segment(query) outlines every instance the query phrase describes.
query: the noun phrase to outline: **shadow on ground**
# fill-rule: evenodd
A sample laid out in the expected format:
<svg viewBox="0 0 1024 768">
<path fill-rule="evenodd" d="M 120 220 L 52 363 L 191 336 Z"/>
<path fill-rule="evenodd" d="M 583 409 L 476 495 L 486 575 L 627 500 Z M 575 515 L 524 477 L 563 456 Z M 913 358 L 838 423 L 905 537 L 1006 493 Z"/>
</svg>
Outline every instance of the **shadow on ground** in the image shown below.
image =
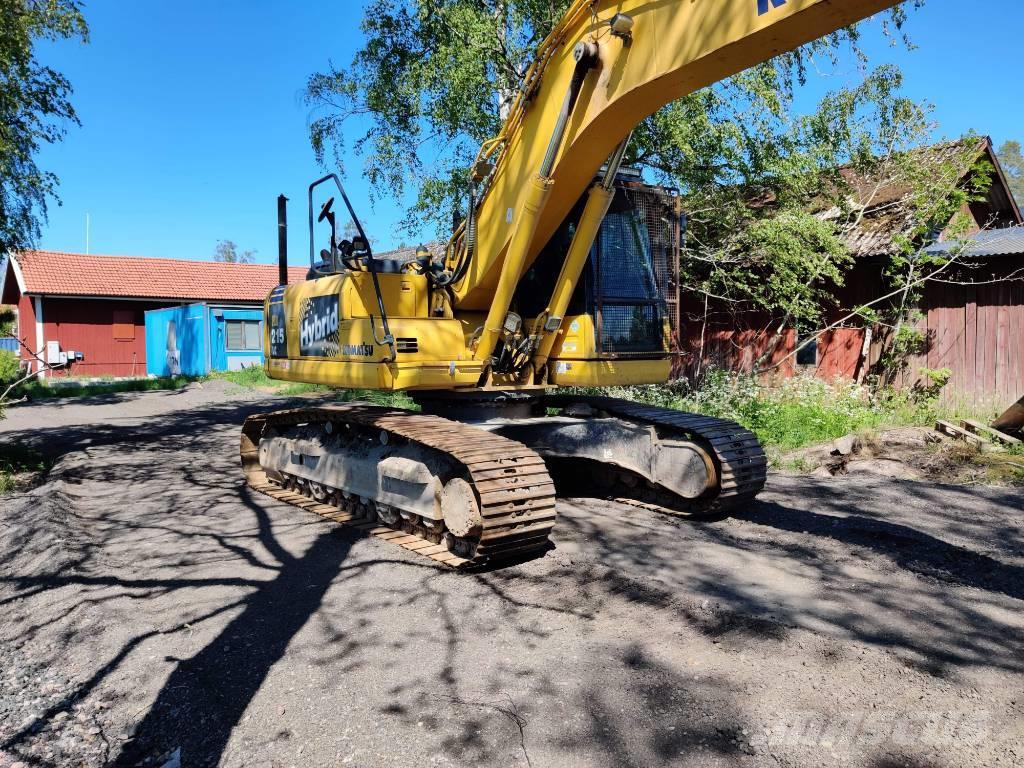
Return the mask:
<svg viewBox="0 0 1024 768">
<path fill-rule="evenodd" d="M 121 697 L 110 760 L 127 767 L 180 748 L 184 765 L 251 764 L 355 759 L 355 764 L 423 764 L 433 753 L 473 764 L 557 764 L 569 754 L 587 754 L 592 765 L 652 765 L 743 756 L 756 676 L 724 654 L 790 655 L 795 671 L 802 662 L 790 646 L 792 632 L 810 630 L 904 653 L 930 674 L 954 677 L 976 667 L 1021 672 L 1021 637 L 1005 621 L 1021 600 L 1020 529 L 1010 514 L 990 535 L 1005 549 L 982 551 L 950 512 L 923 526 L 885 516 L 887 502 L 853 490 L 788 496 L 785 487 L 726 521 L 698 525 L 596 500 L 573 500 L 563 505 L 556 551 L 542 560 L 474 575 L 452 574 L 380 542 L 356 539 L 339 528 L 250 492 L 242 483 L 235 450 L 240 422 L 267 402 L 204 406 L 127 424 L 86 424 L 5 435 L 61 456 L 48 483 L 20 501 L 21 527 L 14 526 L 0 558 L 0 607 L 11 615 L 0 640 L 48 649 L 55 664 L 72 651 L 81 669 L 77 684 L 5 735 L 0 748 L 45 765 L 31 748 L 56 718 L 103 688 Z M 905 484 L 922 503 L 946 507 L 959 492 Z M 984 503 L 1018 511 L 1019 499 L 992 491 Z M 829 659 L 826 640 L 817 666 L 839 664 L 846 650 Z"/>
</svg>

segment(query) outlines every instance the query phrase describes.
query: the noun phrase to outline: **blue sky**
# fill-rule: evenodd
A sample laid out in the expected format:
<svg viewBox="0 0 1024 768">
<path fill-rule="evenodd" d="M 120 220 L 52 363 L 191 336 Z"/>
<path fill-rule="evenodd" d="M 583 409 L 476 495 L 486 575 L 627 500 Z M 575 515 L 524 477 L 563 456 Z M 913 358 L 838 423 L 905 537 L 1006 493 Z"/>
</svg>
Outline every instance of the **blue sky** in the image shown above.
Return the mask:
<svg viewBox="0 0 1024 768">
<path fill-rule="evenodd" d="M 276 196 L 283 191 L 291 200 L 289 249 L 292 263 L 304 263 L 308 249 L 304 197 L 307 184 L 321 174 L 307 140 L 310 114 L 301 97 L 306 76 L 332 62 L 347 64 L 359 44 L 361 3 L 350 1 L 318 4 L 231 0 L 123 1 L 95 0 L 84 7 L 91 30 L 90 44 L 63 43 L 40 48 L 41 59 L 70 77 L 82 127 L 71 127 L 64 143 L 42 150 L 40 164 L 60 176 L 62 207 L 53 206 L 40 243 L 46 249 L 84 251 L 86 213 L 91 217 L 90 252 L 209 259 L 218 239 L 231 239 L 244 249 L 256 249 L 259 262 L 276 260 Z M 890 48 L 874 23 L 866 38 L 872 64 L 893 61 L 905 71 L 907 96 L 935 103 L 940 136 L 956 137 L 969 130 L 992 135 L 997 144 L 1009 138 L 1024 139 L 1024 111 L 1018 93 L 1020 32 L 1024 26 L 1024 5 L 1017 0 L 928 0 L 923 9 L 912 12 L 908 29 L 918 49 Z M 378 252 L 397 245 L 397 237 L 414 244 L 419 238 L 396 232 L 403 204 L 381 200 L 371 207 L 357 156 L 346 159 L 345 182 Z M 809 90 L 819 92 L 857 74 L 853 67 L 818 79 Z"/>
</svg>

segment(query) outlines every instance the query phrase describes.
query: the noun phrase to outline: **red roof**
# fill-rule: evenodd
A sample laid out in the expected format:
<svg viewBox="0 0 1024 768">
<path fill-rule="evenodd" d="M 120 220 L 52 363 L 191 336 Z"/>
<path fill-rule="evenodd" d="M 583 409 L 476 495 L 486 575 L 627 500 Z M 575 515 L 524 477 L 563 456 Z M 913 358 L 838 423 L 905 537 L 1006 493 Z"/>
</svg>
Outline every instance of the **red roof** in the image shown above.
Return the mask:
<svg viewBox="0 0 1024 768">
<path fill-rule="evenodd" d="M 13 256 L 22 270 L 26 294 L 82 296 L 106 296 L 169 299 L 262 302 L 279 281 L 277 264 L 238 264 L 143 257 L 93 255 L 48 251 L 26 251 Z M 289 270 L 289 282 L 300 282 L 306 278 L 307 268 L 291 266 Z"/>
</svg>

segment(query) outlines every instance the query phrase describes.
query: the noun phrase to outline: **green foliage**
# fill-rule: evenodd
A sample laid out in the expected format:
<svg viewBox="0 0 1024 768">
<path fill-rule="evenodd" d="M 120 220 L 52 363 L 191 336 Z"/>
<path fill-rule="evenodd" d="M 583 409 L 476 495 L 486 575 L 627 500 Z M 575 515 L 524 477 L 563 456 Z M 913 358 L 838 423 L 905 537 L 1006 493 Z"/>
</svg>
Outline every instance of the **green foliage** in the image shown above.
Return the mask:
<svg viewBox="0 0 1024 768">
<path fill-rule="evenodd" d="M 9 385 L 13 384 L 18 378 L 19 370 L 18 357 L 13 353 L 6 350 L 0 350 L 0 396 L 6 391 Z M 4 403 L 0 399 L 0 418 L 4 417 Z"/>
<path fill-rule="evenodd" d="M 13 336 L 16 322 L 16 315 L 13 308 L 0 306 L 0 338 L 9 336 Z M 0 260 L 0 269 L 6 268 L 6 263 Z"/>
<path fill-rule="evenodd" d="M 17 379 L 19 371 L 19 364 L 18 357 L 12 352 L 5 350 L 0 350 L 0 391 Z"/>
<path fill-rule="evenodd" d="M 58 179 L 54 174 L 38 167 L 35 159 L 42 144 L 58 143 L 65 136 L 67 124 L 78 125 L 78 119 L 70 101 L 71 85 L 63 75 L 38 61 L 36 48 L 37 42 L 79 38 L 85 42 L 88 33 L 78 0 L 0 0 L 0 127 L 0 214 L 0 253 L 31 247 L 39 235 L 41 222 L 46 220 L 48 198 L 54 198 Z"/>
<path fill-rule="evenodd" d="M 997 153 L 1012 193 L 1019 204 L 1024 204 L 1024 155 L 1019 141 L 1012 140 L 1004 143 L 999 149 Z"/>
<path fill-rule="evenodd" d="M 710 369 L 696 388 L 684 382 L 661 386 L 613 388 L 602 393 L 649 404 L 733 420 L 752 430 L 767 447 L 787 450 L 827 442 L 848 434 L 892 426 L 932 424 L 939 411 L 937 400 L 930 391 L 873 390 L 869 387 L 841 381 L 829 383 L 810 376 L 797 376 L 776 386 L 768 386 L 751 377 Z"/>
<path fill-rule="evenodd" d="M 232 240 L 223 240 L 216 243 L 213 258 L 214 262 L 248 264 L 255 262 L 255 255 L 256 251 L 252 250 L 239 251 L 237 246 Z"/>
<path fill-rule="evenodd" d="M 569 4 L 568 0 L 374 0 L 365 9 L 361 26 L 366 40 L 348 65 L 313 74 L 307 82 L 306 99 L 316 113 L 310 127 L 311 142 L 319 159 L 341 165 L 341 153 L 350 148 L 363 157 L 363 171 L 372 188 L 400 198 L 411 186 L 418 198 L 406 222 L 410 231 L 429 222 L 444 232 L 464 201 L 469 166 L 480 144 L 498 133 L 505 112 L 521 85 L 533 53 Z M 690 192 L 725 185 L 770 183 L 780 174 L 787 180 L 770 186 L 802 188 L 805 195 L 815 188 L 814 179 L 799 179 L 809 160 L 794 149 L 799 137 L 789 116 L 796 92 L 805 81 L 809 67 L 837 66 L 851 58 L 862 64 L 858 27 L 850 27 L 668 105 L 637 128 L 627 160 Z M 354 117 L 369 127 L 347 144 L 343 133 Z M 900 29 L 907 15 L 901 7 L 888 16 L 892 30 Z"/>
<path fill-rule="evenodd" d="M 19 476 L 47 471 L 49 464 L 43 456 L 36 451 L 19 444 L 11 443 L 0 445 L 0 495 L 4 495 L 12 492 L 17 489 Z"/>
<path fill-rule="evenodd" d="M 72 379 L 51 384 L 32 379 L 19 386 L 13 395 L 15 397 L 27 397 L 32 400 L 84 397 L 125 392 L 135 392 L 179 389 L 196 379 L 182 376 L 101 381 L 86 380 L 80 383 Z"/>
<path fill-rule="evenodd" d="M 734 247 L 746 256 L 724 269 L 720 263 L 712 276 L 715 285 L 705 284 L 713 290 L 725 290 L 735 297 L 742 295 L 747 302 L 760 309 L 790 317 L 795 321 L 817 322 L 826 306 L 821 285 L 826 282 L 834 286 L 842 285 L 844 268 L 851 264 L 852 260 L 838 239 L 831 224 L 805 212 L 793 210 L 773 217 L 756 220 L 735 236 Z"/>
<path fill-rule="evenodd" d="M 942 391 L 952 378 L 953 372 L 950 368 L 932 369 L 924 367 L 919 369 L 921 379 L 913 389 L 914 395 L 920 402 L 937 403 Z"/>
</svg>

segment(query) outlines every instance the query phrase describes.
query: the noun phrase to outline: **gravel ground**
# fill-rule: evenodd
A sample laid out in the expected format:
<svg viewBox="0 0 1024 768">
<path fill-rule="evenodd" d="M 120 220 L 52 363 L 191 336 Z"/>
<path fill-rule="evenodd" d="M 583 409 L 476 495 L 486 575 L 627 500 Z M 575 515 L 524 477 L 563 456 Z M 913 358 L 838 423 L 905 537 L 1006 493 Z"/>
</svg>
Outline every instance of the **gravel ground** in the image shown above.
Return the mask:
<svg viewBox="0 0 1024 768">
<path fill-rule="evenodd" d="M 0 428 L 0 439 L 31 442 L 59 458 L 43 484 L 0 501 L 0 765 L 448 766 L 959 766 L 1024 764 L 1024 545 L 1021 489 L 966 488 L 859 475 L 823 479 L 776 474 L 756 504 L 725 521 L 697 525 L 610 500 L 565 499 L 552 550 L 544 559 L 473 575 L 452 574 L 378 540 L 354 538 L 333 524 L 246 490 L 236 461 L 238 427 L 246 414 L 284 403 L 218 383 L 174 393 L 136 393 L 12 408 Z"/>
</svg>

